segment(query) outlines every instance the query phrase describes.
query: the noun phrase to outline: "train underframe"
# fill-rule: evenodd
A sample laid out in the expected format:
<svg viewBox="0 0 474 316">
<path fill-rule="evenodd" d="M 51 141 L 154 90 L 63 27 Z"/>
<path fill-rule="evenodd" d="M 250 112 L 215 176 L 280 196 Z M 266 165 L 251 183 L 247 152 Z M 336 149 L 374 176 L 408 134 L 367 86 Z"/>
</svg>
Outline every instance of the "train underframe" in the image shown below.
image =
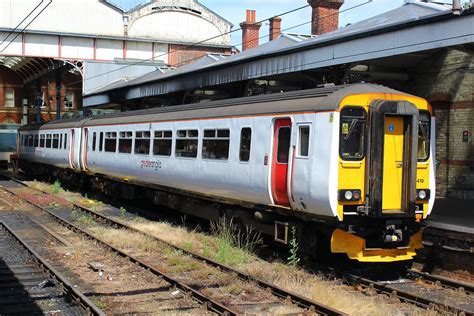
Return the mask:
<svg viewBox="0 0 474 316">
<path fill-rule="evenodd" d="M 357 261 L 363 264 L 385 262 L 398 263 L 397 268 L 405 269 L 410 266 L 417 249 L 422 247 L 421 236 L 421 224 L 410 217 L 376 218 L 365 216 L 347 216 L 343 222 L 337 220 L 299 214 L 283 209 L 225 200 L 219 200 L 214 197 L 208 197 L 166 187 L 151 187 L 147 184 L 130 183 L 100 175 L 89 175 L 47 165 L 20 160 L 19 168 L 32 177 L 43 179 L 51 182 L 58 179 L 67 186 L 85 190 L 92 190 L 113 199 L 119 198 L 125 200 L 147 200 L 156 205 L 164 206 L 182 213 L 212 221 L 217 221 L 222 218 L 233 219 L 233 223 L 241 225 L 244 230 L 247 224 L 284 247 L 289 244 L 290 239 L 297 238 L 301 255 L 317 261 L 332 261 L 335 257 L 341 261 Z M 295 237 L 291 234 L 295 226 Z M 395 241 L 394 235 L 398 236 Z"/>
</svg>

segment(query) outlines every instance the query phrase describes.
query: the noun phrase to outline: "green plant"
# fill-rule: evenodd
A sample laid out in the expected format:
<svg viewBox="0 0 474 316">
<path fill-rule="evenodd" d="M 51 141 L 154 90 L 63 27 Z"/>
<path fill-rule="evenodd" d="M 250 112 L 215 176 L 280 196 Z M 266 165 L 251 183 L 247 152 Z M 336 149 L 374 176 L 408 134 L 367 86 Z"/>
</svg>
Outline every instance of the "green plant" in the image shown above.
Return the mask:
<svg viewBox="0 0 474 316">
<path fill-rule="evenodd" d="M 56 180 L 53 184 L 51 190 L 51 194 L 58 194 L 61 188 L 61 184 L 59 180 Z"/>
<path fill-rule="evenodd" d="M 296 227 L 292 226 L 291 230 L 292 238 L 290 241 L 290 255 L 287 259 L 289 265 L 293 266 L 297 266 L 300 261 L 300 259 L 298 256 L 298 250 L 299 246 L 297 241 L 296 238 Z"/>
<path fill-rule="evenodd" d="M 93 225 L 95 222 L 91 215 L 89 214 L 84 214 L 78 218 L 78 221 L 86 225 Z"/>
<path fill-rule="evenodd" d="M 127 211 L 122 205 L 119 210 L 120 214 L 120 217 L 123 218 L 125 217 Z"/>
</svg>

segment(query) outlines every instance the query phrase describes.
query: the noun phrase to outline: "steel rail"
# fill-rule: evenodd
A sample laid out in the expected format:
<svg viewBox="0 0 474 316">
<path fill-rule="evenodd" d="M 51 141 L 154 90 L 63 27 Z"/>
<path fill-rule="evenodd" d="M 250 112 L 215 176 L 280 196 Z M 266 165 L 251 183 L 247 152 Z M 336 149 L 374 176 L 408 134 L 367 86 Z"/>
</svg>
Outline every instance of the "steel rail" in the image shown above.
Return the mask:
<svg viewBox="0 0 474 316">
<path fill-rule="evenodd" d="M 197 253 L 180 247 L 155 236 L 135 228 L 123 222 L 104 215 L 83 206 L 77 203 L 68 201 L 70 203 L 81 210 L 104 222 L 108 222 L 110 226 L 126 229 L 143 235 L 170 246 L 187 254 L 198 260 L 202 261 L 212 266 L 227 272 L 235 273 L 241 280 L 254 282 L 260 287 L 269 291 L 274 295 L 282 299 L 290 301 L 297 306 L 322 315 L 345 315 L 345 313 L 343 312 L 290 291 L 284 289 L 274 284 L 268 282 L 261 279 L 244 273 L 231 267 L 203 256 Z M 22 185 L 47 194 L 49 193 L 39 189 L 31 187 L 21 181 L 8 176 L 12 180 Z"/>
<path fill-rule="evenodd" d="M 375 281 L 352 274 L 342 274 L 345 276 L 343 278 L 349 283 L 353 285 L 360 285 L 370 289 L 374 289 L 378 293 L 389 295 L 391 297 L 395 297 L 400 299 L 401 301 L 413 304 L 420 307 L 428 308 L 434 305 L 445 309 L 450 312 L 454 312 L 460 315 L 471 315 L 472 311 L 465 310 L 459 307 L 444 304 L 444 303 L 428 299 L 428 298 L 398 289 L 389 286 L 376 281 Z"/>
<path fill-rule="evenodd" d="M 420 278 L 436 284 L 439 284 L 445 287 L 450 288 L 456 290 L 463 291 L 471 293 L 474 293 L 474 285 L 465 282 L 457 281 L 441 276 L 437 275 L 433 275 L 428 273 L 411 269 L 408 270 L 408 274 L 416 278 Z"/>
<path fill-rule="evenodd" d="M 207 309 L 220 315 L 237 315 L 238 312 L 217 302 L 194 289 L 175 279 L 166 273 L 152 266 L 144 261 L 129 254 L 111 245 L 87 231 L 82 229 L 69 221 L 58 216 L 47 209 L 12 191 L 4 186 L 0 186 L 1 189 L 3 189 L 13 195 L 18 197 L 29 204 L 43 211 L 64 226 L 74 231 L 82 234 L 88 238 L 101 244 L 114 253 L 120 255 L 120 256 L 129 260 L 146 270 L 147 270 L 171 284 L 185 295 L 192 297 L 194 300 Z"/>
<path fill-rule="evenodd" d="M 4 222 L 0 221 L 0 226 L 4 227 L 8 234 L 14 238 L 19 244 L 33 256 L 36 261 L 38 266 L 52 277 L 60 282 L 62 287 L 62 291 L 67 295 L 71 297 L 71 301 L 82 307 L 86 311 L 87 315 L 105 316 L 106 314 L 100 309 L 89 299 L 82 293 L 75 289 L 73 285 L 58 271 L 35 251 L 19 236 Z"/>
</svg>

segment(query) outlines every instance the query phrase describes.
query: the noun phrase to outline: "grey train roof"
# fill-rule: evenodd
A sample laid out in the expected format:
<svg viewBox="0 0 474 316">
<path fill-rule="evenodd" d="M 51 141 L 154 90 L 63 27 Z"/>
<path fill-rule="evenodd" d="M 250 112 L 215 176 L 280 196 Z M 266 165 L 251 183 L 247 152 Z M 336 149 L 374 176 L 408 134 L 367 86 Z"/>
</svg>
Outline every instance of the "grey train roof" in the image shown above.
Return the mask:
<svg viewBox="0 0 474 316">
<path fill-rule="evenodd" d="M 340 101 L 345 97 L 349 95 L 365 93 L 386 93 L 404 95 L 408 94 L 379 85 L 369 84 L 352 84 L 354 85 L 335 86 L 273 94 L 231 99 L 184 105 L 172 106 L 97 116 L 89 119 L 81 119 L 30 125 L 22 128 L 22 130 L 37 130 L 39 125 L 39 130 L 62 128 L 71 128 L 83 126 L 93 126 L 114 124 L 143 123 L 154 121 L 183 120 L 191 119 L 214 118 L 225 116 L 245 116 L 278 113 L 283 113 L 307 111 L 334 111 L 338 109 Z M 296 98 L 299 102 L 290 102 Z"/>
</svg>

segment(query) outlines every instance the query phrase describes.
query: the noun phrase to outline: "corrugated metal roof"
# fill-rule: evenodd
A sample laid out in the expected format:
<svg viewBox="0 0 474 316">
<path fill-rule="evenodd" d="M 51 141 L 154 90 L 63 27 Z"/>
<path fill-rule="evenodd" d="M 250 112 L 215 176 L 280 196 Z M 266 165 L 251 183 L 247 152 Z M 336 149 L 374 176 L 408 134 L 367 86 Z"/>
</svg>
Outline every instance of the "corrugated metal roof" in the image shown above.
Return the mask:
<svg viewBox="0 0 474 316">
<path fill-rule="evenodd" d="M 161 94 L 261 77 L 267 75 L 278 74 L 339 64 L 394 55 L 413 51 L 430 49 L 474 41 L 473 27 L 474 23 L 472 14 L 463 20 L 465 27 L 438 25 L 439 31 L 432 24 L 439 21 L 454 20 L 455 16 L 451 12 L 449 6 L 425 3 L 409 0 L 401 7 L 320 36 L 306 38 L 302 35 L 286 34 L 277 39 L 250 50 L 216 61 L 203 61 L 180 68 L 175 71 L 163 74 L 154 72 L 123 84 L 114 89 L 126 89 L 120 94 L 129 99 Z M 85 96 L 85 105 L 97 105 L 109 98 L 91 96 Z M 111 88 L 103 94 L 114 94 Z M 406 28 L 410 28 L 409 32 L 405 31 Z"/>
</svg>

